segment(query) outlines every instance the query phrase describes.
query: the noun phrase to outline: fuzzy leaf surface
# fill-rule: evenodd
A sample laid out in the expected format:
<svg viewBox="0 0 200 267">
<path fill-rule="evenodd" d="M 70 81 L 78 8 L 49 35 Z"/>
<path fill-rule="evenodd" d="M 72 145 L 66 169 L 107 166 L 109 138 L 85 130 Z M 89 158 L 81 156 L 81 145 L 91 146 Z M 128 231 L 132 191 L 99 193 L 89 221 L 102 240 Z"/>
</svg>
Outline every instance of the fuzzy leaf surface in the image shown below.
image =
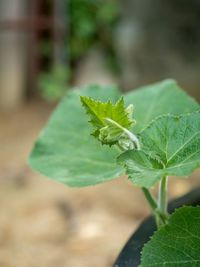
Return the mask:
<svg viewBox="0 0 200 267">
<path fill-rule="evenodd" d="M 134 119 L 136 120 L 136 124 L 133 129 L 134 133 L 138 133 L 142 131 L 152 120 L 161 115 L 166 114 L 179 115 L 199 110 L 199 106 L 197 102 L 192 98 L 187 95 L 177 84 L 174 80 L 169 79 L 157 83 L 146 86 L 130 92 L 126 94 L 124 98 L 126 105 L 130 104 L 134 104 Z"/>
<path fill-rule="evenodd" d="M 120 176 L 123 171 L 121 167 L 116 165 L 115 159 L 118 154 L 117 150 L 102 145 L 94 138 L 90 134 L 91 129 L 86 115 L 80 103 L 79 94 L 90 96 L 95 99 L 99 98 L 103 101 L 107 101 L 108 97 L 115 103 L 119 97 L 119 93 L 116 87 L 108 87 L 102 88 L 98 86 L 91 86 L 87 88 L 79 90 L 75 90 L 68 94 L 63 100 L 54 112 L 47 125 L 41 133 L 29 158 L 29 165 L 35 170 L 55 180 L 73 187 L 81 187 L 101 183 Z"/>
<path fill-rule="evenodd" d="M 85 96 L 103 102 L 109 101 L 114 105 L 120 97 L 118 90 L 113 87 L 91 86 L 87 88 L 75 90 L 68 94 L 61 102 L 51 117 L 48 123 L 41 133 L 37 141 L 29 158 L 29 164 L 35 170 L 55 180 L 71 186 L 80 187 L 104 182 L 119 176 L 123 171 L 121 167 L 115 165 L 115 158 L 118 154 L 114 147 L 110 148 L 102 145 L 90 135 L 92 128 L 88 122 L 88 117 L 84 112 L 80 102 L 79 95 Z M 134 117 L 137 121 L 135 133 L 139 131 L 146 126 L 153 119 L 158 115 L 168 113 L 177 114 L 194 111 L 199 108 L 198 104 L 179 89 L 173 81 L 164 81 L 127 94 L 124 97 L 126 105 L 131 104 L 135 104 Z M 131 120 L 130 112 L 127 111 Z M 109 126 L 113 126 L 112 122 Z M 111 128 L 115 132 L 115 128 Z"/>
<path fill-rule="evenodd" d="M 169 220 L 169 223 L 156 232 L 154 234 L 152 238 L 144 247 L 142 253 L 142 258 L 140 267 L 162 267 L 166 266 L 173 267 L 196 267 L 200 266 L 200 207 L 184 207 L 179 209 L 174 213 L 172 215 Z"/>
<path fill-rule="evenodd" d="M 107 144 L 111 145 L 116 143 L 120 135 L 123 134 L 123 128 L 130 130 L 135 123 L 135 121 L 131 118 L 129 110 L 125 108 L 123 96 L 118 100 L 116 104 L 112 104 L 110 100 L 104 103 L 99 100 L 95 100 L 90 97 L 86 97 L 80 96 L 82 104 L 85 109 L 87 114 L 90 118 L 90 122 L 95 130 L 92 135 L 99 139 L 103 144 Z"/>
<path fill-rule="evenodd" d="M 122 154 L 118 158 L 118 163 L 123 164 L 123 165 L 130 180 L 135 184 L 146 187 L 152 186 L 161 179 L 163 175 L 167 175 L 183 177 L 187 176 L 200 166 L 200 112 L 193 113 L 177 117 L 169 115 L 165 115 L 156 119 L 141 133 L 140 141 L 142 151 L 128 151 Z M 152 162 L 158 162 L 158 164 L 152 164 Z"/>
</svg>

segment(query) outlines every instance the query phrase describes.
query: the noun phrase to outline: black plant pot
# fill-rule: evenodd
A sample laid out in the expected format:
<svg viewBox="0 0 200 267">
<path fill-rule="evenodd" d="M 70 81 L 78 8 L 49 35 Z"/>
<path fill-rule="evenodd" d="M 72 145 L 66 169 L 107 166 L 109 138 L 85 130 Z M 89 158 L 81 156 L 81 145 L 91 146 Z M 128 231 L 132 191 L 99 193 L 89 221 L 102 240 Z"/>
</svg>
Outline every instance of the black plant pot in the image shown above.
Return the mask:
<svg viewBox="0 0 200 267">
<path fill-rule="evenodd" d="M 141 254 L 144 244 L 148 242 L 150 238 L 153 234 L 156 229 L 156 225 L 154 220 L 152 216 L 145 220 L 127 242 L 122 250 L 113 266 L 114 267 L 138 267 L 140 263 Z M 198 189 L 195 189 L 183 196 L 170 202 L 168 206 L 168 209 L 169 213 L 173 213 L 175 209 L 183 206 L 184 205 L 191 206 L 195 206 L 200 204 L 200 188 L 196 188 Z"/>
</svg>

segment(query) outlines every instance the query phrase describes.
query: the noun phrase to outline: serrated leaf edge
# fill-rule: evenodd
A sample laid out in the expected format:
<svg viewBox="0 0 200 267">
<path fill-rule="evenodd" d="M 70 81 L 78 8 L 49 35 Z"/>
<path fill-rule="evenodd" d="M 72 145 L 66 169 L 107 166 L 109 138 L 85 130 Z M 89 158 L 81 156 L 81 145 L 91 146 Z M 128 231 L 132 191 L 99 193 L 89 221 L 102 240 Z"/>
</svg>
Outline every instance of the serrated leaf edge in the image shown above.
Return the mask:
<svg viewBox="0 0 200 267">
<path fill-rule="evenodd" d="M 142 251 L 140 251 L 141 256 L 141 260 L 144 252 L 144 249 L 148 246 L 149 242 L 154 239 L 155 235 L 161 231 L 162 231 L 163 228 L 167 226 L 166 225 L 169 225 L 171 221 L 172 220 L 174 215 L 178 213 L 181 210 L 179 209 L 190 208 L 200 207 L 200 205 L 196 205 L 195 207 L 190 205 L 186 206 L 188 205 L 183 205 L 183 206 L 179 208 L 175 208 L 174 212 L 171 215 L 169 219 L 169 222 L 165 225 L 162 225 L 159 229 L 154 231 L 152 235 L 149 238 L 149 240 L 146 244 L 145 242 L 143 249 L 142 247 Z M 142 265 L 139 265 L 139 267 L 142 267 Z"/>
<path fill-rule="evenodd" d="M 174 115 L 169 113 L 161 115 L 158 116 L 154 119 L 144 128 L 143 129 L 138 135 L 140 136 L 144 131 L 152 126 L 152 124 L 162 118 L 167 117 L 172 118 L 179 119 L 186 116 L 191 116 L 189 115 L 200 113 L 200 109 L 198 110 L 193 112 L 185 113 L 184 113 L 180 115 Z"/>
</svg>

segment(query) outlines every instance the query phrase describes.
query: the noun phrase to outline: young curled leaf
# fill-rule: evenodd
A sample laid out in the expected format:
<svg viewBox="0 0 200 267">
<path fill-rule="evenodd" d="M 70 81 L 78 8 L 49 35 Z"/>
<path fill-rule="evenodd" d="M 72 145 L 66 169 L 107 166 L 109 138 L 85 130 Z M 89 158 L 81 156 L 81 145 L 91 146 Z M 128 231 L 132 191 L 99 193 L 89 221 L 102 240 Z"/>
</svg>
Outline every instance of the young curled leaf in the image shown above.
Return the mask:
<svg viewBox="0 0 200 267">
<path fill-rule="evenodd" d="M 121 139 L 127 138 L 126 130 L 130 131 L 135 124 L 135 120 L 132 119 L 133 105 L 129 105 L 128 108 L 125 108 L 124 99 L 125 98 L 121 97 L 116 104 L 112 104 L 110 100 L 103 104 L 100 100 L 94 100 L 90 97 L 86 97 L 80 96 L 82 104 L 85 109 L 87 114 L 90 118 L 90 122 L 92 125 L 94 130 L 91 134 L 99 140 L 103 144 L 113 145 L 117 143 Z"/>
</svg>

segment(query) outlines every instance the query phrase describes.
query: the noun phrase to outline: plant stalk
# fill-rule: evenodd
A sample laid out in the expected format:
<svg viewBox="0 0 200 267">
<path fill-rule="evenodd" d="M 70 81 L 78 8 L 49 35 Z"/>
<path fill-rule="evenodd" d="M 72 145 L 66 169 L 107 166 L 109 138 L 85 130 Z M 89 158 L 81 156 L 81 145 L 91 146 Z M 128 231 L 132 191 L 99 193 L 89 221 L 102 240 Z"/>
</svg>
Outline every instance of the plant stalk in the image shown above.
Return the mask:
<svg viewBox="0 0 200 267">
<path fill-rule="evenodd" d="M 141 188 L 148 203 L 153 213 L 155 213 L 158 208 L 158 207 L 157 203 L 155 199 L 151 193 L 150 190 L 144 187 Z"/>
<path fill-rule="evenodd" d="M 168 221 L 169 216 L 167 212 L 167 178 L 165 175 L 161 181 L 159 191 L 159 199 L 157 204 L 157 202 L 152 194 L 148 188 L 141 188 L 148 203 L 152 211 L 153 215 L 155 218 L 156 224 L 158 228 L 158 229 L 162 226 L 166 224 Z M 160 206 L 161 204 L 162 206 L 162 207 Z"/>
<path fill-rule="evenodd" d="M 160 213 L 163 218 L 164 222 L 167 223 L 169 216 L 168 212 L 167 211 L 167 187 L 168 177 L 165 175 L 164 175 L 160 182 L 159 187 L 159 193 L 158 202 L 158 206 Z"/>
<path fill-rule="evenodd" d="M 167 211 L 167 181 L 168 179 L 166 175 L 164 175 L 160 183 L 159 190 L 159 194 L 158 203 L 148 188 L 143 187 L 141 188 L 148 203 L 155 218 L 158 229 L 159 228 L 163 225 L 165 225 L 168 221 L 169 215 Z M 136 150 L 140 150 L 140 145 L 139 141 L 136 136 L 126 129 L 123 129 L 129 138 L 133 143 L 134 145 Z M 123 152 L 129 149 L 128 148 L 122 147 L 118 142 L 117 148 L 122 152 Z"/>
</svg>

